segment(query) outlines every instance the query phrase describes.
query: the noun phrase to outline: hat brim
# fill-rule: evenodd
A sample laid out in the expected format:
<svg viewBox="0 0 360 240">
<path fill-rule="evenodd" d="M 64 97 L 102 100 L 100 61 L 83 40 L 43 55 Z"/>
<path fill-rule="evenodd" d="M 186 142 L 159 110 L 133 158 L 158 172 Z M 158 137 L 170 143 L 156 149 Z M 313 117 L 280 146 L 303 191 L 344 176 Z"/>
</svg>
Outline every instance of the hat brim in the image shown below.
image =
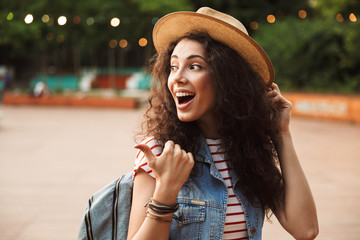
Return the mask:
<svg viewBox="0 0 360 240">
<path fill-rule="evenodd" d="M 153 41 L 156 51 L 159 53 L 165 50 L 169 45 L 172 42 L 192 31 L 204 31 L 208 33 L 210 37 L 229 46 L 231 48 L 237 51 L 252 67 L 253 71 L 257 72 L 264 81 L 269 85 L 274 81 L 274 70 L 271 61 L 265 52 L 253 39 L 243 32 L 235 27 L 227 23 L 215 18 L 202 14 L 194 12 L 175 12 L 167 15 L 160 19 L 156 24 L 153 30 Z"/>
</svg>

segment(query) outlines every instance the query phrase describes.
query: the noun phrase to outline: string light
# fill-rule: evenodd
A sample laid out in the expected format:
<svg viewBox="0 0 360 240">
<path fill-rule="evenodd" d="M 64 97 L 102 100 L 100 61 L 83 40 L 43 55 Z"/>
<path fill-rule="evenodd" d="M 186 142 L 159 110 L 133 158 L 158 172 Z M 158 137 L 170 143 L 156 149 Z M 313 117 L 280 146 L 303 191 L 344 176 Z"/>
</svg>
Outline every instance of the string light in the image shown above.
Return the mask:
<svg viewBox="0 0 360 240">
<path fill-rule="evenodd" d="M 144 47 L 146 46 L 148 42 L 146 38 L 140 38 L 138 42 L 139 46 Z"/>
<path fill-rule="evenodd" d="M 270 23 L 274 23 L 276 19 L 274 15 L 271 14 L 267 16 L 267 21 Z"/>
<path fill-rule="evenodd" d="M 27 24 L 31 24 L 33 21 L 33 16 L 31 14 L 27 14 L 25 18 L 24 17 L 24 22 Z"/>
<path fill-rule="evenodd" d="M 352 22 L 356 22 L 357 20 L 357 19 L 354 13 L 351 13 L 349 16 L 349 20 Z"/>
<path fill-rule="evenodd" d="M 113 39 L 109 41 L 109 47 L 111 48 L 115 48 L 117 45 L 117 40 Z"/>
<path fill-rule="evenodd" d="M 127 40 L 123 39 L 119 41 L 119 46 L 122 48 L 126 48 L 128 44 Z"/>
<path fill-rule="evenodd" d="M 73 19 L 73 23 L 75 24 L 79 24 L 81 20 L 79 16 L 75 16 Z"/>
<path fill-rule="evenodd" d="M 307 12 L 304 10 L 299 10 L 298 13 L 299 18 L 304 19 L 307 17 Z"/>
<path fill-rule="evenodd" d="M 344 18 L 342 14 L 340 13 L 339 12 L 336 16 L 336 20 L 339 22 L 343 22 L 344 20 Z"/>
<path fill-rule="evenodd" d="M 110 24 L 112 27 L 116 27 L 120 25 L 120 19 L 118 18 L 112 18 L 110 22 Z"/>
<path fill-rule="evenodd" d="M 11 21 L 12 20 L 14 16 L 12 12 L 8 12 L 10 13 L 8 14 L 6 19 L 9 21 Z"/>
<path fill-rule="evenodd" d="M 250 28 L 253 30 L 257 30 L 258 28 L 259 27 L 257 22 L 254 21 L 250 23 Z"/>
<path fill-rule="evenodd" d="M 64 16 L 60 16 L 58 19 L 58 24 L 61 26 L 65 25 L 67 21 L 67 18 Z"/>
<path fill-rule="evenodd" d="M 48 23 L 50 19 L 49 15 L 46 14 L 42 16 L 42 22 L 44 23 Z"/>
<path fill-rule="evenodd" d="M 87 25 L 89 25 L 90 26 L 94 24 L 95 21 L 93 17 L 89 17 L 89 19 L 88 17 L 86 21 Z"/>
</svg>

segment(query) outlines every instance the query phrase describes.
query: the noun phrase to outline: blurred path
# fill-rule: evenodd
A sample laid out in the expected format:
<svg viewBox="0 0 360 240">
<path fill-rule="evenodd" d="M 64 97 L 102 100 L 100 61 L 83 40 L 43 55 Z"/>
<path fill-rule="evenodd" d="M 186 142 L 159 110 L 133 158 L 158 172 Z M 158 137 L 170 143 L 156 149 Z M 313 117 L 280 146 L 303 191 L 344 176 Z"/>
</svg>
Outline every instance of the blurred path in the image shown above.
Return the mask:
<svg viewBox="0 0 360 240">
<path fill-rule="evenodd" d="M 46 240 L 57 240 L 76 239 L 80 222 L 88 197 L 101 187 L 122 174 L 132 169 L 135 154 L 133 136 L 142 114 L 141 110 L 96 109 L 74 108 L 9 107 L 1 107 L 4 115 L 0 123 L 0 240 Z M 294 142 L 313 191 L 317 204 L 320 223 L 320 234 L 318 239 L 360 239 L 360 125 L 294 118 L 292 124 Z M 291 238 L 272 217 L 274 224 L 265 223 L 263 239 L 286 240 Z"/>
</svg>

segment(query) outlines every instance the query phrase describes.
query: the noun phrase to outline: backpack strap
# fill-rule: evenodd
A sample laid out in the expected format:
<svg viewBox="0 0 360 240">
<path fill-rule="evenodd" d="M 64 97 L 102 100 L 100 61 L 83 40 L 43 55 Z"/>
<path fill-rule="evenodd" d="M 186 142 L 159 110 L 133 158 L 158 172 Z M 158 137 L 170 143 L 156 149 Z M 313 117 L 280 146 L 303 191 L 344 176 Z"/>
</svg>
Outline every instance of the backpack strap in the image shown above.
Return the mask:
<svg viewBox="0 0 360 240">
<path fill-rule="evenodd" d="M 113 218 L 112 216 L 113 221 L 112 234 L 112 239 L 115 240 L 116 240 L 117 232 L 117 221 L 118 207 L 118 203 L 119 191 L 120 183 L 124 176 L 122 176 L 120 180 L 119 178 L 116 183 L 115 188 L 113 199 L 114 199 L 113 206 Z"/>
<path fill-rule="evenodd" d="M 90 209 L 92 204 L 93 198 L 93 196 L 89 199 L 88 204 L 88 209 L 85 214 L 85 219 L 86 229 L 87 237 L 89 240 L 93 240 L 92 230 L 91 223 Z"/>
<path fill-rule="evenodd" d="M 114 181 L 102 188 L 90 198 L 82 221 L 78 238 L 80 240 L 85 240 L 110 239 L 114 240 L 119 239 L 126 239 L 127 234 L 132 197 L 132 189 L 133 185 L 132 176 L 132 172 L 129 172 L 121 177 L 121 178 Z"/>
</svg>

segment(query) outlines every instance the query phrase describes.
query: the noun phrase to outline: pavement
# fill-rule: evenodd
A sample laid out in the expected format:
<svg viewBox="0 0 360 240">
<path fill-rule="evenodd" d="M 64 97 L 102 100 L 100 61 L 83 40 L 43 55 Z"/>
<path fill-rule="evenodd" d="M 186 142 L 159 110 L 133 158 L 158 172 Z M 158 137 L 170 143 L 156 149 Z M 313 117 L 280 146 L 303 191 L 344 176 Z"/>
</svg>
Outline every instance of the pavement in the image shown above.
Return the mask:
<svg viewBox="0 0 360 240">
<path fill-rule="evenodd" d="M 1 106 L 0 135 L 0 240 L 59 240 L 76 239 L 80 223 L 88 198 L 101 187 L 132 169 L 135 153 L 133 137 L 137 130 L 143 113 L 143 109 L 133 110 L 89 108 L 46 107 L 32 106 Z M 317 206 L 320 228 L 318 239 L 330 240 L 334 239 L 360 240 L 360 126 L 349 123 L 293 117 L 291 124 L 293 139 L 304 170 L 308 178 Z M 266 222 L 263 231 L 263 240 L 283 240 L 294 239 L 284 231 L 273 216 L 272 223 Z"/>
</svg>

